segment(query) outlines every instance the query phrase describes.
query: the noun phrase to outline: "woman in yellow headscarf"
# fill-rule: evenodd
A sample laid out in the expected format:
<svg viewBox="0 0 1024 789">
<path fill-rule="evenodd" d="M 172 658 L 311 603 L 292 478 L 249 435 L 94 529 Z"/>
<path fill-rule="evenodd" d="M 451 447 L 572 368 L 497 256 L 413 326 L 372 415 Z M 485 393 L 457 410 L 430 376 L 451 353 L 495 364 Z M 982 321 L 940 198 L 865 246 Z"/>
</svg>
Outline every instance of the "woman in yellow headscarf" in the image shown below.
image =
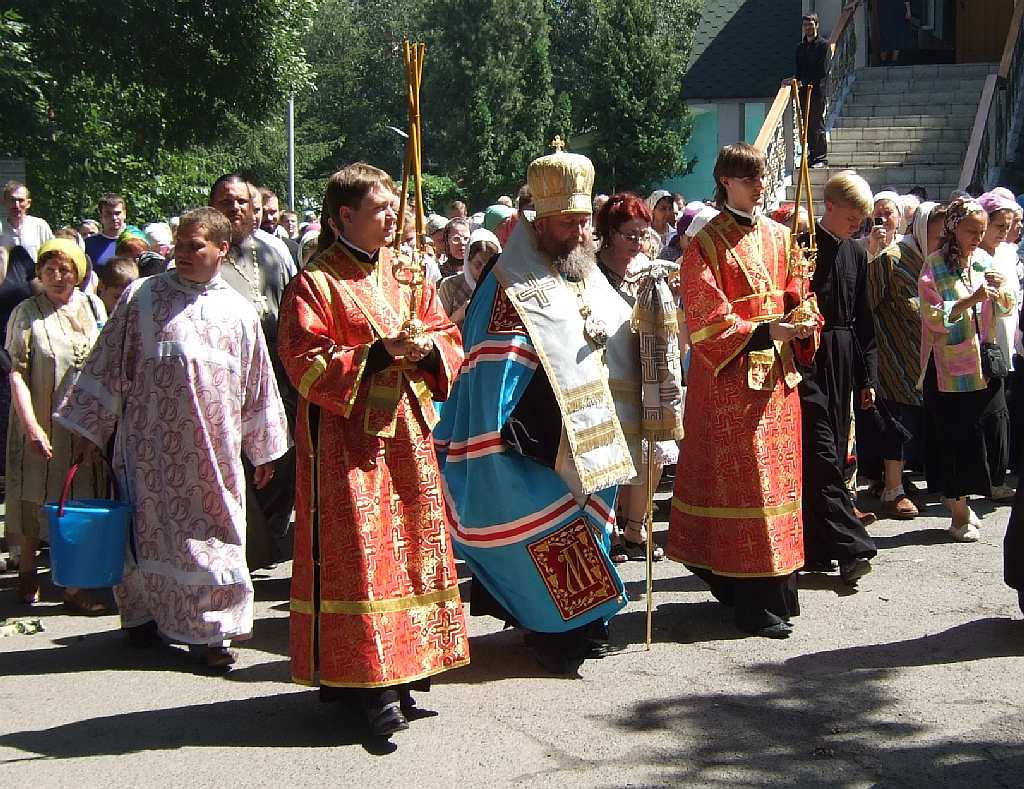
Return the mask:
<svg viewBox="0 0 1024 789">
<path fill-rule="evenodd" d="M 6 348 L 11 357 L 12 369 L 10 375 L 12 407 L 7 443 L 6 527 L 9 539 L 21 542 L 18 593 L 20 601 L 30 605 L 40 600 L 35 557 L 40 541 L 48 538 L 47 520 L 41 504 L 57 501 L 72 459 L 72 434 L 53 422 L 52 414 L 81 369 L 107 317 L 100 299 L 77 288 L 87 273 L 86 256 L 74 241 L 59 238 L 47 242 L 38 250 L 37 271 L 44 291 L 15 306 L 8 325 Z M 105 489 L 106 475 L 101 467 L 85 465 L 77 473 L 72 493 L 75 497 L 98 498 Z M 77 589 L 69 588 L 64 591 L 64 605 L 70 612 L 93 615 L 105 612 L 105 607 Z"/>
</svg>

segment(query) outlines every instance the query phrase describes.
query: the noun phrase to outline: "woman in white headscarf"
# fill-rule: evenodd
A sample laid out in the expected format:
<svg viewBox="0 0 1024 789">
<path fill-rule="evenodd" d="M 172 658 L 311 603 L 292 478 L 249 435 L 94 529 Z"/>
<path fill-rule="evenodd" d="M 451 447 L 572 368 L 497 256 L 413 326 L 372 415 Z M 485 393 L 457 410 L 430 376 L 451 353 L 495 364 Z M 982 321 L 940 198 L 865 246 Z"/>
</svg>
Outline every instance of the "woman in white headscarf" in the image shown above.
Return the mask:
<svg viewBox="0 0 1024 789">
<path fill-rule="evenodd" d="M 895 191 L 882 191 L 875 195 L 872 217 L 873 225 L 867 237 L 867 245 L 869 261 L 873 261 L 880 255 L 892 250 L 900 239 L 899 231 L 903 220 L 903 210 L 900 197 Z"/>
<path fill-rule="evenodd" d="M 489 261 L 502 250 L 502 246 L 494 233 L 484 228 L 478 228 L 471 233 L 466 249 L 465 262 L 462 271 L 445 277 L 438 286 L 438 295 L 443 307 L 451 320 L 461 327 L 469 301 L 476 287 L 478 278 Z"/>
</svg>

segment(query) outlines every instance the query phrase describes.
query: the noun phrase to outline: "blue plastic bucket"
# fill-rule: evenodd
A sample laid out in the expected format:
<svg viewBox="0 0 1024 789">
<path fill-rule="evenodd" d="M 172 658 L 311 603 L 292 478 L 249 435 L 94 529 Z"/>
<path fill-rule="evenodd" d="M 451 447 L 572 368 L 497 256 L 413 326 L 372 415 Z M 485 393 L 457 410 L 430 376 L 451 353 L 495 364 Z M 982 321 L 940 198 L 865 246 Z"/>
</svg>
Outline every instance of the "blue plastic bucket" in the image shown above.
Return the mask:
<svg viewBox="0 0 1024 789">
<path fill-rule="evenodd" d="M 109 587 L 120 582 L 123 576 L 126 544 L 132 509 L 129 504 L 107 500 L 73 499 L 65 502 L 61 516 L 59 503 L 44 505 L 48 519 L 53 583 L 63 587 L 98 588 Z"/>
<path fill-rule="evenodd" d="M 43 505 L 48 517 L 50 549 L 53 581 L 58 587 L 103 588 L 119 583 L 122 579 L 132 508 L 130 504 L 113 500 L 67 499 L 79 464 L 75 464 L 68 472 L 59 503 Z"/>
</svg>

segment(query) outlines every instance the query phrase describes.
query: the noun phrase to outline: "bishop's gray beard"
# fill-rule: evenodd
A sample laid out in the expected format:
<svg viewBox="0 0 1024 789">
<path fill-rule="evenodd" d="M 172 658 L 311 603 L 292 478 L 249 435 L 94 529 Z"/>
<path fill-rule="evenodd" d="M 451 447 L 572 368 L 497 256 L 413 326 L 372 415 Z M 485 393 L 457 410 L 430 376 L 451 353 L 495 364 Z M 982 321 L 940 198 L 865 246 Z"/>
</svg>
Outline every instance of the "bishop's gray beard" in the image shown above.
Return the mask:
<svg viewBox="0 0 1024 789">
<path fill-rule="evenodd" d="M 575 247 L 565 255 L 556 258 L 554 262 L 560 274 L 568 280 L 573 281 L 581 281 L 596 268 L 596 253 L 594 244 L 592 240 L 588 239 L 581 244 Z"/>
</svg>

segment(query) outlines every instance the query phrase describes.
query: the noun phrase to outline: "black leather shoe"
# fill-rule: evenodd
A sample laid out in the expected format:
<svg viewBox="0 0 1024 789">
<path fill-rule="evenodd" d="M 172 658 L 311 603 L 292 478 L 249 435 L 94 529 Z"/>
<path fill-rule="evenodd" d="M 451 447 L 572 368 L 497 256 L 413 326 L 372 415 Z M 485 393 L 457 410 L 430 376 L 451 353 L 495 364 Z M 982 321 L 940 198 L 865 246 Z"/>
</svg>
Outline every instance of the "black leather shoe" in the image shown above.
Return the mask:
<svg viewBox="0 0 1024 789">
<path fill-rule="evenodd" d="M 836 571 L 838 564 L 833 560 L 823 560 L 819 561 L 806 561 L 804 565 L 798 572 L 807 573 L 813 572 L 818 573 L 830 573 Z"/>
<path fill-rule="evenodd" d="M 765 611 L 753 615 L 749 614 L 737 618 L 736 625 L 738 629 L 746 634 L 769 638 L 780 639 L 788 638 L 793 630 L 792 625 L 771 612 Z"/>
<path fill-rule="evenodd" d="M 774 639 L 787 639 L 793 631 L 793 627 L 785 622 L 780 622 L 754 631 L 751 635 Z"/>
<path fill-rule="evenodd" d="M 378 737 L 388 738 L 397 732 L 409 729 L 409 724 L 402 711 L 400 702 L 392 702 L 379 709 L 367 708 L 365 712 L 372 734 Z"/>
<path fill-rule="evenodd" d="M 844 582 L 852 586 L 857 584 L 860 579 L 868 574 L 873 570 L 870 561 L 865 558 L 858 558 L 840 564 L 840 576 Z"/>
</svg>

